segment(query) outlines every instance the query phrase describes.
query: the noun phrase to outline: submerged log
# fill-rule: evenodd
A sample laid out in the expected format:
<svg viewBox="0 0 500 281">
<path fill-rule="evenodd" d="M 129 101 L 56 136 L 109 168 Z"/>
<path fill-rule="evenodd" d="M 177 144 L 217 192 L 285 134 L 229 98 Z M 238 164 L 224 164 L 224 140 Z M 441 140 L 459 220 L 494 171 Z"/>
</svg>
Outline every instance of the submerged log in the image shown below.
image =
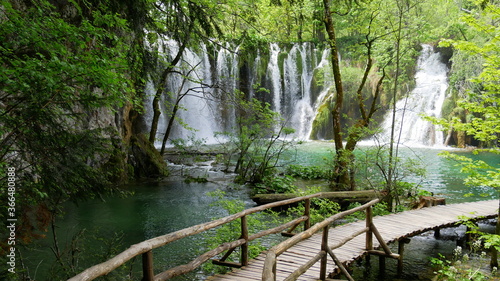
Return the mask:
<svg viewBox="0 0 500 281">
<path fill-rule="evenodd" d="M 356 202 L 365 203 L 373 199 L 382 197 L 381 196 L 380 192 L 373 190 L 363 190 L 359 191 L 349 191 L 327 192 L 322 192 L 318 198 L 326 198 L 331 200 L 335 202 Z M 286 193 L 284 194 L 257 194 L 252 197 L 252 200 L 259 204 L 265 204 L 294 198 L 299 196 L 295 194 Z"/>
</svg>

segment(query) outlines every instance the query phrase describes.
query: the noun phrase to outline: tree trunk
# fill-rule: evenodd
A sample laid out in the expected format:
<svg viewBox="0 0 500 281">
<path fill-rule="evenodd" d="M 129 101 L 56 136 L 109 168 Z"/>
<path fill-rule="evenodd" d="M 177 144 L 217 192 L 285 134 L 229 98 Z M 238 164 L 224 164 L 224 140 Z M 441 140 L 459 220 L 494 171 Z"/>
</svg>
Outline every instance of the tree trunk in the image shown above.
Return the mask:
<svg viewBox="0 0 500 281">
<path fill-rule="evenodd" d="M 395 131 L 396 117 L 397 90 L 399 86 L 399 78 L 401 58 L 401 47 L 403 16 L 403 12 L 401 8 L 399 9 L 398 28 L 396 36 L 396 71 L 394 79 L 393 90 L 392 102 L 393 102 L 391 130 L 390 140 L 389 155 L 389 161 L 386 182 L 386 188 L 388 192 L 387 199 L 388 210 L 391 212 L 393 211 L 393 206 L 395 197 L 399 196 L 397 193 L 394 180 L 394 174 L 396 167 L 398 155 L 398 151 L 401 135 L 401 130 L 399 133 L 397 143 L 396 140 L 396 135 Z M 406 103 L 405 106 L 406 109 Z M 403 117 L 404 120 L 404 114 Z"/>
<path fill-rule="evenodd" d="M 169 120 L 165 134 L 162 141 L 162 147 L 161 145 L 160 155 L 163 155 L 165 151 L 166 143 L 169 138 L 170 133 L 173 126 L 173 123 L 175 119 L 176 114 L 179 108 L 179 104 L 181 100 L 182 99 L 177 99 L 176 103 L 173 108 L 171 116 Z"/>
<path fill-rule="evenodd" d="M 328 36 L 331 53 L 331 61 L 336 91 L 334 108 L 331 111 L 333 122 L 333 131 L 336 155 L 334 161 L 334 177 L 331 184 L 335 189 L 350 190 L 355 190 L 354 176 L 355 172 L 352 168 L 355 159 L 353 152 L 359 140 L 362 136 L 361 134 L 362 130 L 355 129 L 348 135 L 345 149 L 342 142 L 341 112 L 343 104 L 344 94 L 340 69 L 340 62 L 336 40 L 335 27 L 333 19 L 329 0 L 323 0 L 324 8 L 324 20 L 326 32 Z M 368 127 L 371 119 L 376 109 L 376 103 L 379 96 L 382 83 L 385 77 L 385 70 L 379 81 L 369 110 L 365 109 L 365 100 L 362 93 L 371 70 L 373 66 L 373 61 L 371 57 L 372 45 L 376 39 L 369 39 L 368 36 L 365 45 L 367 49 L 367 62 L 364 73 L 356 94 L 361 117 L 354 126 L 360 129 Z"/>
<path fill-rule="evenodd" d="M 350 177 L 348 169 L 349 163 L 348 161 L 349 157 L 347 157 L 350 152 L 344 150 L 342 141 L 341 122 L 341 111 L 343 104 L 344 94 L 340 69 L 340 64 L 334 24 L 329 0 L 323 0 L 324 8 L 324 20 L 326 32 L 328 36 L 328 42 L 330 47 L 331 55 L 330 55 L 336 91 L 334 106 L 331 111 L 333 122 L 333 131 L 336 155 L 334 161 L 334 177 L 331 184 L 334 189 L 345 189 L 350 187 Z"/>
<path fill-rule="evenodd" d="M 490 263 L 490 267 L 493 268 L 498 268 L 499 264 L 498 263 L 498 252 L 494 246 L 492 246 L 492 250 Z M 499 204 L 498 215 L 496 225 L 495 233 L 496 235 L 500 235 L 500 201 L 499 199 Z"/>
<path fill-rule="evenodd" d="M 163 72 L 160 79 L 158 88 L 155 95 L 152 103 L 153 111 L 153 118 L 149 135 L 149 143 L 154 144 L 156 136 L 159 120 L 161 114 L 160 107 L 159 103 L 162 95 L 165 90 L 168 75 L 172 72 L 172 70 L 177 64 L 181 60 L 182 54 L 186 47 L 186 42 L 180 46 L 180 47 L 175 57 L 166 68 Z"/>
<path fill-rule="evenodd" d="M 457 147 L 460 148 L 465 148 L 466 146 L 466 133 L 463 131 L 457 131 Z"/>
</svg>

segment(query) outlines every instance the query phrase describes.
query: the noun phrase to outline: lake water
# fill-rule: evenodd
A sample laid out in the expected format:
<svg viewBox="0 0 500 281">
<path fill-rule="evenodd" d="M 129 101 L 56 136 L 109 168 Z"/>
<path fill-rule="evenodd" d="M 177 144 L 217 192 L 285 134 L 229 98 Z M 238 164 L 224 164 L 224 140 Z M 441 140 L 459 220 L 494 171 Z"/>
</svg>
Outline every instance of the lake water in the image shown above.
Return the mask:
<svg viewBox="0 0 500 281">
<path fill-rule="evenodd" d="M 95 264 L 96 258 L 89 258 L 96 248 L 102 248 L 101 238 L 113 237 L 118 232 L 122 237 L 120 242 L 123 249 L 138 242 L 227 215 L 226 211 L 214 204 L 215 200 L 206 193 L 220 189 L 224 190 L 229 199 L 240 199 L 249 207 L 255 205 L 249 197 L 249 189 L 228 183 L 226 175 L 209 171 L 210 165 L 198 169 L 199 175 L 208 175 L 214 182 L 202 183 L 186 183 L 179 178 L 158 182 L 145 182 L 133 184 L 126 187 L 136 193 L 130 198 L 108 198 L 105 202 L 93 200 L 76 205 L 67 205 L 67 215 L 58 221 L 58 239 L 62 249 L 69 245 L 72 238 L 82 229 L 87 229 L 86 233 L 96 233 L 97 238 L 86 242 L 81 241 L 79 248 L 83 255 L 88 257 L 82 263 Z M 400 155 L 418 155 L 424 162 L 428 172 L 426 179 L 421 183 L 422 188 L 439 196 L 446 197 L 447 203 L 453 203 L 498 198 L 496 190 L 489 188 L 466 188 L 463 183 L 464 177 L 454 163 L 439 156 L 439 150 L 424 148 L 403 149 Z M 436 240 L 430 233 L 413 238 L 407 248 L 408 255 L 405 259 L 405 273 L 422 272 L 421 264 L 428 265 L 428 256 L 438 252 L 451 253 L 455 244 L 452 240 Z M 191 239 L 185 239 L 154 251 L 155 273 L 173 266 L 185 263 L 196 257 L 203 246 L 203 236 L 195 236 Z M 30 275 L 38 280 L 48 280 L 46 274 L 54 262 L 50 238 L 38 242 L 37 247 L 25 252 L 26 262 L 30 269 Z M 324 164 L 324 158 L 330 157 L 333 144 L 328 142 L 308 142 L 299 146 L 297 151 L 288 155 L 286 161 L 292 161 L 296 163 L 316 165 Z M 382 277 L 374 273 L 378 270 L 369 270 L 364 266 L 358 266 L 354 272 L 364 280 L 396 280 L 396 277 Z M 200 271 L 177 280 L 189 280 L 204 279 Z M 498 158 L 494 155 L 476 156 L 490 163 L 498 163 Z M 430 280 L 417 276 L 407 275 L 405 280 Z M 134 271 L 140 270 L 140 258 L 134 262 Z M 183 174 L 189 170 L 185 167 L 176 171 Z M 450 237 L 463 230 L 453 229 Z M 388 262 L 387 270 L 397 269 Z M 460 152 L 470 156 L 471 152 Z M 472 192 L 473 196 L 463 196 Z M 373 264 L 378 262 L 375 256 Z"/>
</svg>

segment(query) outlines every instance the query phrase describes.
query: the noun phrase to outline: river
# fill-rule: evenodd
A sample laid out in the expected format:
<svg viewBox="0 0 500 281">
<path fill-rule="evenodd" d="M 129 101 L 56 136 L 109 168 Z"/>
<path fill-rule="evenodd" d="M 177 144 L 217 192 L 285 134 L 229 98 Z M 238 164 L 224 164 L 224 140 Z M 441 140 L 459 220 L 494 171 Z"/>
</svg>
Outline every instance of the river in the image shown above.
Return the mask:
<svg viewBox="0 0 500 281">
<path fill-rule="evenodd" d="M 57 222 L 57 235 L 60 245 L 61 251 L 70 249 L 72 238 L 83 229 L 94 238 L 76 240 L 82 257 L 81 264 L 94 264 L 97 258 L 94 254 L 97 249 L 116 248 L 123 249 L 138 242 L 227 215 L 226 211 L 214 204 L 217 201 L 206 193 L 219 189 L 224 190 L 228 199 L 238 199 L 243 201 L 248 208 L 254 205 L 249 196 L 249 190 L 245 187 L 234 185 L 228 182 L 228 175 L 210 171 L 210 165 L 199 167 L 198 174 L 209 176 L 210 181 L 206 183 L 186 183 L 179 177 L 159 182 L 144 182 L 128 185 L 127 189 L 134 191 L 134 195 L 126 198 L 109 197 L 105 201 L 92 200 L 75 205 L 66 205 L 66 215 Z M 424 148 L 402 149 L 401 155 L 418 155 L 425 164 L 428 173 L 421 185 L 422 189 L 432 192 L 437 196 L 445 197 L 448 203 L 454 203 L 494 198 L 498 197 L 496 191 L 490 188 L 470 188 L 463 185 L 464 177 L 454 163 L 439 156 L 440 150 Z M 414 272 L 423 272 L 422 266 L 428 269 L 429 262 L 428 257 L 441 252 L 448 255 L 456 245 L 454 241 L 458 234 L 463 233 L 463 229 L 450 229 L 445 237 L 454 239 L 437 240 L 429 233 L 415 237 L 406 247 L 408 253 L 405 259 L 405 280 L 429 280 L 430 277 L 414 276 Z M 203 236 L 196 236 L 192 239 L 185 239 L 153 252 L 156 272 L 170 266 L 185 263 L 197 256 L 199 248 L 203 246 Z M 24 253 L 31 276 L 39 280 L 49 280 L 46 275 L 54 261 L 51 247 L 52 241 L 50 232 L 48 238 L 38 242 L 36 247 Z M 298 146 L 297 151 L 291 154 L 287 160 L 300 164 L 318 165 L 324 163 L 324 158 L 331 155 L 332 144 L 328 142 L 307 142 Z M 397 268 L 388 262 L 388 276 L 379 279 L 374 261 L 370 271 L 364 266 L 356 267 L 355 274 L 363 280 L 398 280 L 395 276 L 391 278 L 391 270 Z M 499 162 L 495 155 L 486 155 L 476 156 L 469 152 L 459 152 L 474 157 L 478 157 L 490 163 Z M 110 246 L 103 242 L 103 238 L 114 238 L 117 232 L 122 239 Z M 177 280 L 188 280 L 203 279 L 203 273 L 197 272 Z M 140 270 L 139 258 L 134 264 L 134 271 Z M 186 173 L 189 167 L 177 170 L 177 174 Z"/>
</svg>

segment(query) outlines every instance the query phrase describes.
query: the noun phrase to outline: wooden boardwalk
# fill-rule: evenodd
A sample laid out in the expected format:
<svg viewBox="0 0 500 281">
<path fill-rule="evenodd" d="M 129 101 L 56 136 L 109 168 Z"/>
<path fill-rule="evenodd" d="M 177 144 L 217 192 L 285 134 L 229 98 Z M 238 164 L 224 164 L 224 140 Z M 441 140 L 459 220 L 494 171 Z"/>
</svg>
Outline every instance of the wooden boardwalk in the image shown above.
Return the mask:
<svg viewBox="0 0 500 281">
<path fill-rule="evenodd" d="M 395 214 L 374 217 L 373 222 L 386 243 L 393 242 L 431 230 L 455 225 L 462 215 L 473 219 L 492 218 L 497 216 L 499 204 L 498 200 L 476 202 L 455 204 L 413 210 Z M 308 239 L 300 242 L 282 254 L 277 258 L 276 271 L 276 280 L 283 280 L 296 269 L 319 253 L 322 237 L 321 231 Z M 263 265 L 267 254 L 263 253 L 246 266 L 223 275 L 210 276 L 207 280 L 262 280 Z M 356 260 L 367 254 L 365 250 L 365 237 L 361 234 L 341 247 L 333 251 L 339 260 L 345 265 L 349 265 Z M 329 231 L 329 246 L 338 243 L 347 236 L 366 227 L 364 220 L 332 228 Z M 297 280 L 318 280 L 320 275 L 319 261 Z M 329 257 L 327 269 L 327 273 L 337 272 L 338 268 Z M 381 246 L 375 238 L 372 243 L 375 248 Z"/>
</svg>

